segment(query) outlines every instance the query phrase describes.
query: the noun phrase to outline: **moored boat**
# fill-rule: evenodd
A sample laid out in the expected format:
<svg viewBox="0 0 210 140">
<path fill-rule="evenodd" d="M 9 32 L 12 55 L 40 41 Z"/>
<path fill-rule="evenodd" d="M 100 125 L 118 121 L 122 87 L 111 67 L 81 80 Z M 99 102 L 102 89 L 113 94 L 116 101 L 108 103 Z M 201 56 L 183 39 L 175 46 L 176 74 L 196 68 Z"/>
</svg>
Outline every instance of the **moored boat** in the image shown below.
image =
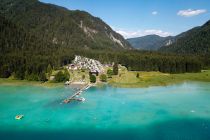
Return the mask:
<svg viewBox="0 0 210 140">
<path fill-rule="evenodd" d="M 23 115 L 16 115 L 15 118 L 16 120 L 20 120 L 25 116 Z"/>
</svg>

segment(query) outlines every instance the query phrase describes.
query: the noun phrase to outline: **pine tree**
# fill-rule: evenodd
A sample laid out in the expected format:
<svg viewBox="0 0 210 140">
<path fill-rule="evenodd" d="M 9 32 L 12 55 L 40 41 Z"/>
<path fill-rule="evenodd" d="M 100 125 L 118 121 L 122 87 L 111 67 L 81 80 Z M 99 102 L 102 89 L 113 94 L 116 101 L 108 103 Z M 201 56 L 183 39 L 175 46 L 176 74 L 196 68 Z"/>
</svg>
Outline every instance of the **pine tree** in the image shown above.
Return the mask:
<svg viewBox="0 0 210 140">
<path fill-rule="evenodd" d="M 64 69 L 65 81 L 69 81 L 70 77 L 69 71 L 66 69 Z"/>
<path fill-rule="evenodd" d="M 47 69 L 48 77 L 50 77 L 52 73 L 52 68 L 50 64 L 49 63 Z"/>
<path fill-rule="evenodd" d="M 39 75 L 39 81 L 45 82 L 46 80 L 47 82 L 47 78 L 45 72 L 41 72 Z"/>
<path fill-rule="evenodd" d="M 114 75 L 118 75 L 118 63 L 114 63 L 113 68 L 113 73 Z"/>
</svg>

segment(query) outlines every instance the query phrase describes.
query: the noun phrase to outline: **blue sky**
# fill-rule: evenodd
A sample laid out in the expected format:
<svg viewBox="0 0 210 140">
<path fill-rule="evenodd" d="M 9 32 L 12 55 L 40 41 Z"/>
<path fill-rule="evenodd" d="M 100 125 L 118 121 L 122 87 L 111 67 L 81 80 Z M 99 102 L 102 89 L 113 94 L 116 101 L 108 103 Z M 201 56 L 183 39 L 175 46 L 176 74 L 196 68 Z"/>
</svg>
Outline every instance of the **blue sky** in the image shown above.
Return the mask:
<svg viewBox="0 0 210 140">
<path fill-rule="evenodd" d="M 210 0 L 40 0 L 43 2 L 50 3 L 62 6 L 67 8 L 71 10 L 75 10 L 77 9 L 86 11 L 90 13 L 94 16 L 100 17 L 103 20 L 115 30 L 120 33 L 126 38 L 141 36 L 151 34 L 157 34 L 162 36 L 175 35 L 190 29 L 196 26 L 200 26 L 210 19 Z"/>
</svg>

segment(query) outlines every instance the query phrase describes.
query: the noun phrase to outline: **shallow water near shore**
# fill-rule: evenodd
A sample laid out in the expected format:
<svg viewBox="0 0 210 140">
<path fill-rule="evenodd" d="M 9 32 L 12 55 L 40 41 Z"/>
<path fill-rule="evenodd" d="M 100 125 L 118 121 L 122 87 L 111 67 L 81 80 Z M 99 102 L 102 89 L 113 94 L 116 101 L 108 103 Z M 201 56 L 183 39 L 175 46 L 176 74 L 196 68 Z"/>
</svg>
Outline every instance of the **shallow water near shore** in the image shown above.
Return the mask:
<svg viewBox="0 0 210 140">
<path fill-rule="evenodd" d="M 133 139 L 150 140 L 154 139 L 167 140 L 210 140 L 210 83 L 194 82 L 190 82 L 162 87 L 138 88 L 117 88 L 109 86 L 100 87 L 93 87 L 82 93 L 82 97 L 86 98 L 86 102 L 73 102 L 69 104 L 61 104 L 62 100 L 74 93 L 73 89 L 66 87 L 49 88 L 33 86 L 0 86 L 0 136 L 2 140 L 7 139 L 79 139 L 127 139 L 131 140 Z M 15 120 L 16 114 L 24 114 L 23 120 Z"/>
</svg>

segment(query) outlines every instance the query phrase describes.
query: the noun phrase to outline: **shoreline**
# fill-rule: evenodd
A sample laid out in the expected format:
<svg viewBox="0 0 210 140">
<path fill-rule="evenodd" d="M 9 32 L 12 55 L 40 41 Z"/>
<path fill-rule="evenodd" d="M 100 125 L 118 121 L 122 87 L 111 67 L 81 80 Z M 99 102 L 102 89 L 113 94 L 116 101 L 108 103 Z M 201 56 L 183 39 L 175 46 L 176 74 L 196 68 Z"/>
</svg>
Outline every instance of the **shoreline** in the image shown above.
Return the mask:
<svg viewBox="0 0 210 140">
<path fill-rule="evenodd" d="M 167 86 L 181 83 L 186 82 L 210 82 L 210 70 L 206 70 L 200 73 L 194 73 L 174 74 L 168 74 L 156 72 L 127 72 L 123 75 L 121 77 L 119 76 L 113 76 L 113 78 L 109 79 L 107 83 L 103 83 L 101 82 L 93 84 L 91 85 L 93 86 L 100 87 L 108 84 L 109 85 L 114 87 L 125 88 L 145 88 L 155 86 Z M 44 83 L 36 81 L 19 80 L 15 80 L 7 78 L 0 78 L 0 85 L 10 85 L 19 86 L 23 85 L 40 86 L 50 88 L 61 87 L 65 87 L 64 83 L 60 83 L 46 82 Z M 136 78 L 136 73 L 140 73 L 140 78 Z M 77 84 L 79 83 L 74 83 Z"/>
<path fill-rule="evenodd" d="M 115 83 L 104 83 L 94 84 L 90 86 L 92 87 L 102 87 L 106 85 L 107 85 L 118 88 L 141 88 L 158 87 L 162 87 L 169 86 L 177 84 L 179 84 L 187 82 L 197 82 L 210 83 L 210 81 L 191 80 L 184 80 L 182 81 L 172 82 L 165 84 L 166 83 L 153 84 L 149 84 L 143 85 L 136 83 L 138 84 L 134 84 L 120 83 L 121 84 Z M 12 83 L 10 79 L 10 81 L 0 82 L 0 86 L 31 86 L 36 86 L 48 88 L 52 88 L 65 87 L 64 83 L 44 83 L 33 81 L 18 80 L 14 80 Z M 0 80 L 2 80 L 1 78 Z M 70 85 L 69 87 L 71 87 Z"/>
<path fill-rule="evenodd" d="M 156 84 L 146 85 L 132 84 L 133 85 L 129 84 L 124 83 L 126 84 L 122 84 L 112 83 L 107 85 L 109 85 L 113 87 L 120 88 L 143 88 L 158 87 L 164 87 L 176 85 L 176 84 L 189 83 L 199 82 L 204 83 L 210 83 L 210 81 L 202 81 L 188 80 L 184 80 L 182 81 L 164 84 Z"/>
</svg>

